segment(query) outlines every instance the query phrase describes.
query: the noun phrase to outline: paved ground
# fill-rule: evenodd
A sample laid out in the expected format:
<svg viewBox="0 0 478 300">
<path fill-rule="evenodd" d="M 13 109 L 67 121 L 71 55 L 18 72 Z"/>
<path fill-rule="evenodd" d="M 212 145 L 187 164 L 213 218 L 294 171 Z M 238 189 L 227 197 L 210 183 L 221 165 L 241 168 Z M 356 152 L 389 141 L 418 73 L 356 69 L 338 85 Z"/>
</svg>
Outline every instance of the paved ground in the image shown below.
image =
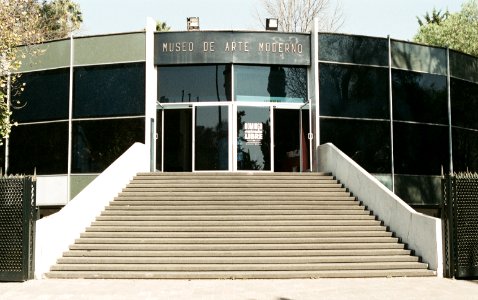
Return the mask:
<svg viewBox="0 0 478 300">
<path fill-rule="evenodd" d="M 478 299 L 478 281 L 453 280 L 440 278 L 381 278 L 377 279 L 317 279 L 295 280 L 197 280 L 193 281 L 179 280 L 34 280 L 23 283 L 0 283 L 0 300 L 16 300 L 27 299 L 31 300 L 72 299 L 96 299 L 107 300 L 138 299 L 143 300 L 150 299 L 199 300 L 203 299 L 250 300 L 272 300 L 345 299 L 435 299 Z"/>
</svg>

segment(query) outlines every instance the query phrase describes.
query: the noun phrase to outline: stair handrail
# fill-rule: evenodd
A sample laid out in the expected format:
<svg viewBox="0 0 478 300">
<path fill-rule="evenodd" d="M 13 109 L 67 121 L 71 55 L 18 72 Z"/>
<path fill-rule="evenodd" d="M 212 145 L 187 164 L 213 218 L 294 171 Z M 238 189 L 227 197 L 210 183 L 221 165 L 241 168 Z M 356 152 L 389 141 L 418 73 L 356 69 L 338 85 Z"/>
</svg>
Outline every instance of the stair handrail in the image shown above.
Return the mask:
<svg viewBox="0 0 478 300">
<path fill-rule="evenodd" d="M 323 172 L 330 172 L 354 194 L 358 199 L 393 231 L 400 237 L 403 243 L 407 244 L 408 248 L 414 250 L 416 255 L 421 257 L 423 261 L 429 264 L 429 268 L 437 271 L 437 276 L 443 277 L 442 227 L 440 219 L 428 216 L 417 212 L 380 182 L 379 180 L 369 173 L 353 160 L 331 143 L 326 143 L 317 147 L 317 160 L 318 171 Z"/>
<path fill-rule="evenodd" d="M 134 175 L 140 172 L 149 172 L 150 163 L 149 158 L 149 149 L 143 143 L 135 143 L 85 188 L 73 199 L 57 213 L 36 221 L 35 246 L 35 278 L 40 279 L 49 269 L 56 261 L 81 234 L 101 212 L 128 183 L 132 179 Z"/>
</svg>

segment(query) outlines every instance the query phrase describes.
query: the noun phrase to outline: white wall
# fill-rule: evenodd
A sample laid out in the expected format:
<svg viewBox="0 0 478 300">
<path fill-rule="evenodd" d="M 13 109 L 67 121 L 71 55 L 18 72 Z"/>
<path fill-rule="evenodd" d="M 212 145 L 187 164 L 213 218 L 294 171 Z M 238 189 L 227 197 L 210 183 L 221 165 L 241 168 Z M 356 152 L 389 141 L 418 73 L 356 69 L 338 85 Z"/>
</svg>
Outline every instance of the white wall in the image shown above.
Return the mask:
<svg viewBox="0 0 478 300">
<path fill-rule="evenodd" d="M 318 169 L 322 172 L 330 172 L 353 193 L 362 202 L 399 237 L 402 238 L 402 242 L 408 244 L 409 248 L 415 250 L 416 255 L 422 257 L 423 261 L 429 264 L 430 269 L 436 270 L 438 276 L 443 276 L 442 233 L 441 220 L 417 212 L 346 155 L 332 144 L 328 143 L 318 147 Z"/>
<path fill-rule="evenodd" d="M 36 205 L 39 206 L 47 206 L 66 205 L 68 201 L 68 175 L 46 176 L 38 175 L 36 185 L 37 186 Z"/>
<path fill-rule="evenodd" d="M 120 157 L 64 207 L 58 212 L 45 218 L 41 219 L 36 222 L 35 246 L 35 278 L 42 278 L 44 273 L 49 271 L 50 267 L 55 264 L 57 260 L 80 235 L 114 198 L 129 182 L 137 172 L 148 172 L 150 163 L 149 158 L 149 150 L 144 144 L 136 143 Z"/>
</svg>

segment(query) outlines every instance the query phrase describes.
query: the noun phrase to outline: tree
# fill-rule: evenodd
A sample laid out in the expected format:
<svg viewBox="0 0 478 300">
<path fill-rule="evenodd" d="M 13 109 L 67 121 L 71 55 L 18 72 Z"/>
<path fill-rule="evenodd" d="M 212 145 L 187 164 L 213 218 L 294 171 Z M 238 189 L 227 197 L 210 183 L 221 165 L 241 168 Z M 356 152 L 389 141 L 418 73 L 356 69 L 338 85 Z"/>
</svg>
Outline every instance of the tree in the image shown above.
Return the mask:
<svg viewBox="0 0 478 300">
<path fill-rule="evenodd" d="M 16 79 L 15 72 L 21 67 L 21 59 L 26 55 L 16 46 L 23 45 L 30 45 L 42 41 L 42 35 L 39 29 L 41 20 L 38 3 L 34 0 L 0 0 L 0 102 L 0 135 L 7 138 L 11 129 L 9 104 L 7 99 L 10 92 L 10 86 L 14 84 Z"/>
<path fill-rule="evenodd" d="M 82 21 L 78 6 L 69 0 L 55 0 L 48 2 L 39 3 L 38 0 L 0 0 L 0 119 L 0 135 L 7 138 L 11 130 L 9 99 L 12 103 L 15 95 L 10 95 L 13 89 L 20 93 L 25 87 L 19 84 L 17 79 L 19 75 L 17 73 L 21 65 L 21 61 L 27 55 L 36 55 L 41 52 L 38 47 L 33 46 L 45 41 L 45 39 L 66 37 L 70 31 L 78 28 Z"/>
<path fill-rule="evenodd" d="M 170 31 L 171 27 L 166 24 L 167 23 L 159 20 L 156 23 L 156 31 L 162 32 L 166 31 Z"/>
<path fill-rule="evenodd" d="M 423 43 L 443 47 L 449 47 L 459 51 L 473 55 L 478 56 L 478 6 L 476 0 L 470 0 L 462 4 L 461 11 L 454 13 L 448 13 L 447 17 L 441 18 L 439 22 L 434 21 L 426 23 L 422 22 L 417 33 L 414 38 L 415 42 Z"/>
<path fill-rule="evenodd" d="M 43 31 L 43 35 L 45 39 L 52 39 L 65 38 L 72 32 L 80 28 L 83 21 L 82 14 L 78 4 L 69 0 L 55 0 L 48 2 L 44 0 L 40 7 L 41 21 L 41 27 Z"/>
<path fill-rule="evenodd" d="M 324 31 L 337 31 L 343 24 L 343 16 L 341 11 L 340 2 L 333 8 L 330 0 L 261 0 L 263 9 L 267 17 L 277 18 L 279 22 L 279 30 L 287 32 L 309 32 L 312 28 L 314 18 L 319 18 L 319 30 Z M 256 14 L 264 27 L 264 19 L 258 11 Z"/>
<path fill-rule="evenodd" d="M 424 20 L 423 20 L 419 17 L 417 17 L 417 20 L 420 26 L 423 26 L 429 24 L 435 24 L 439 25 L 448 18 L 449 14 L 450 14 L 448 10 L 444 12 L 443 14 L 441 10 L 438 10 L 438 11 L 434 8 L 431 14 L 431 16 L 428 12 L 423 16 Z"/>
</svg>

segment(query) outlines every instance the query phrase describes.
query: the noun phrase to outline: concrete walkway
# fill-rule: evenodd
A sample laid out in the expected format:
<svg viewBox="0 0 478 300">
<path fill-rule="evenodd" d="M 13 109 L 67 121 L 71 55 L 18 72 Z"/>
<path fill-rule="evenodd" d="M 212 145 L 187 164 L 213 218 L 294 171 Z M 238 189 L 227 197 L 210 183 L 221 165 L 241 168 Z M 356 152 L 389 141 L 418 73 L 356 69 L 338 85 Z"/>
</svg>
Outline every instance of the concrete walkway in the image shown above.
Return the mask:
<svg viewBox="0 0 478 300">
<path fill-rule="evenodd" d="M 34 280 L 23 283 L 0 283 L 0 299 L 5 300 L 36 299 L 40 300 L 61 299 L 99 299 L 104 300 L 139 299 L 143 300 L 154 299 L 194 300 L 198 299 L 253 300 L 275 300 L 360 299 L 453 299 L 478 299 L 478 281 L 453 280 L 433 277 L 434 278 L 388 278 L 366 279 L 317 279 L 295 280 L 197 280 L 193 281 L 177 280 Z"/>
</svg>

